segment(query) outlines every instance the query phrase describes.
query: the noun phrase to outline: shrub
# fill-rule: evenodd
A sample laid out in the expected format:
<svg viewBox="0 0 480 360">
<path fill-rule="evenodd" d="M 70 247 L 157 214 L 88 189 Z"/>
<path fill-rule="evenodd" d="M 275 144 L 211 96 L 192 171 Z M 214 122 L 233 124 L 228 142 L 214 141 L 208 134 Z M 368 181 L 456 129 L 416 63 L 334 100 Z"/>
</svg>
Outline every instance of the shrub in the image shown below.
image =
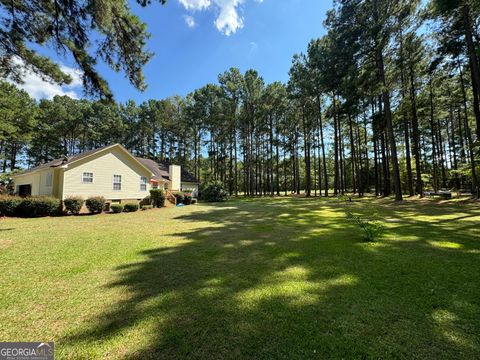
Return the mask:
<svg viewBox="0 0 480 360">
<path fill-rule="evenodd" d="M 220 181 L 214 181 L 207 183 L 202 187 L 201 196 L 202 199 L 208 202 L 220 202 L 225 201 L 227 197 L 227 193 L 222 182 Z"/>
<path fill-rule="evenodd" d="M 184 205 L 188 205 L 192 204 L 192 202 L 193 198 L 192 193 L 187 192 L 183 194 L 184 198 L 183 201 Z"/>
<path fill-rule="evenodd" d="M 84 203 L 84 199 L 80 197 L 76 197 L 72 196 L 67 198 L 63 201 L 66 211 L 72 214 L 77 215 L 79 214 Z"/>
<path fill-rule="evenodd" d="M 15 216 L 17 208 L 21 202 L 22 198 L 15 196 L 1 196 L 0 199 L 0 215 L 3 216 Z"/>
<path fill-rule="evenodd" d="M 106 201 L 104 197 L 98 196 L 96 197 L 91 197 L 86 200 L 85 204 L 90 213 L 95 214 L 100 213 L 104 210 Z"/>
<path fill-rule="evenodd" d="M 33 217 L 54 216 L 60 214 L 60 208 L 61 204 L 60 200 L 55 198 L 49 197 L 40 196 L 38 197 L 31 197 L 23 198 L 17 207 L 15 212 L 17 216 L 22 217 Z"/>
<path fill-rule="evenodd" d="M 184 203 L 184 194 L 181 192 L 176 192 L 172 194 L 175 196 L 176 200 L 176 204 L 180 204 Z"/>
<path fill-rule="evenodd" d="M 146 197 L 140 201 L 140 206 L 148 206 L 152 204 L 152 201 L 151 196 L 148 196 Z"/>
<path fill-rule="evenodd" d="M 61 214 L 61 202 L 59 199 L 51 197 L 38 197 L 37 200 L 36 206 L 37 210 L 37 216 L 57 216 Z"/>
<path fill-rule="evenodd" d="M 141 208 L 142 211 L 153 209 L 153 206 L 151 205 L 142 205 Z"/>
<path fill-rule="evenodd" d="M 112 213 L 120 213 L 124 210 L 124 206 L 121 204 L 117 204 L 115 203 L 110 205 L 110 209 Z"/>
<path fill-rule="evenodd" d="M 354 224 L 364 231 L 364 237 L 365 241 L 370 242 L 374 242 L 383 236 L 385 231 L 385 227 L 378 220 L 368 219 L 364 219 L 360 216 L 356 215 L 349 211 L 347 211 L 346 215 L 348 220 L 349 220 Z"/>
<path fill-rule="evenodd" d="M 139 207 L 140 206 L 136 203 L 128 203 L 124 205 L 124 212 L 134 212 L 138 211 Z"/>
<path fill-rule="evenodd" d="M 164 207 L 165 203 L 165 195 L 163 190 L 161 189 L 152 189 L 150 191 L 151 205 L 158 208 Z"/>
</svg>

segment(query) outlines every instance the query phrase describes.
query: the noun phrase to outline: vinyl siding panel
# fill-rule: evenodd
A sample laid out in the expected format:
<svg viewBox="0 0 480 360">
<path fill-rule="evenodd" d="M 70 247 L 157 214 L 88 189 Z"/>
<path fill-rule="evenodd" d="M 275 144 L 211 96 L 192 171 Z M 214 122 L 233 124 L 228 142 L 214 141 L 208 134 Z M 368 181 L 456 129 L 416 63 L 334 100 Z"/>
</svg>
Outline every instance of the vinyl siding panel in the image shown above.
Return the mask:
<svg viewBox="0 0 480 360">
<path fill-rule="evenodd" d="M 171 188 L 176 191 L 181 189 L 181 167 L 177 165 L 170 165 L 169 168 L 169 175 L 171 183 Z"/>
<path fill-rule="evenodd" d="M 151 187 L 150 183 L 147 184 L 147 191 L 140 191 L 140 179 L 142 176 L 147 177 L 150 181 L 151 173 L 138 164 L 138 163 L 122 150 L 114 148 L 99 153 L 70 165 L 64 172 L 63 183 L 63 198 L 70 196 L 81 196 L 85 198 L 92 196 L 103 196 L 108 200 L 138 199 L 142 199 L 149 195 L 149 191 Z M 121 175 L 121 190 L 113 190 L 113 175 Z M 84 172 L 88 172 L 93 173 L 93 183 L 82 183 L 82 176 Z"/>
<path fill-rule="evenodd" d="M 41 195 L 46 196 L 52 196 L 54 187 L 53 188 L 54 180 L 53 169 L 47 169 L 45 170 L 25 175 L 21 175 L 14 177 L 15 191 L 18 192 L 18 186 L 31 184 L 31 196 L 37 196 Z M 47 181 L 48 176 L 52 177 L 51 185 L 47 187 Z"/>
<path fill-rule="evenodd" d="M 192 195 L 194 198 L 198 197 L 198 184 L 194 183 L 182 182 L 181 185 L 181 190 L 187 192 L 192 192 Z"/>
</svg>

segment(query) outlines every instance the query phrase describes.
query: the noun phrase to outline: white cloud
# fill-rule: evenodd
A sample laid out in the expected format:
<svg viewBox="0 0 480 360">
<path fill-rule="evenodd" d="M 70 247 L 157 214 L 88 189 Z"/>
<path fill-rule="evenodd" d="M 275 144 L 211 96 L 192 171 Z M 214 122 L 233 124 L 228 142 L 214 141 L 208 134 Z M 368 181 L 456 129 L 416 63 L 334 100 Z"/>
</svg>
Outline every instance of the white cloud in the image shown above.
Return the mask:
<svg viewBox="0 0 480 360">
<path fill-rule="evenodd" d="M 211 4 L 210 0 L 179 0 L 180 3 L 188 10 L 202 10 L 208 8 Z"/>
<path fill-rule="evenodd" d="M 218 14 L 214 22 L 215 27 L 222 33 L 229 36 L 235 33 L 244 26 L 244 20 L 242 14 L 242 5 L 245 0 L 178 0 L 184 7 L 187 11 L 197 11 L 201 10 L 214 9 Z M 262 3 L 264 0 L 253 0 L 258 3 Z M 187 21 L 187 25 L 189 25 Z"/>
<path fill-rule="evenodd" d="M 217 18 L 214 23 L 217 29 L 224 34 L 228 36 L 234 33 L 239 29 L 243 28 L 243 18 L 239 15 L 239 11 L 238 7 L 244 0 L 214 0 L 220 10 L 220 12 Z"/>
<path fill-rule="evenodd" d="M 189 28 L 194 28 L 196 25 L 195 19 L 190 15 L 186 15 L 185 14 L 184 19 L 186 23 Z"/>
<path fill-rule="evenodd" d="M 24 66 L 22 80 L 23 78 L 23 84 L 19 84 L 15 83 L 16 86 L 24 90 L 32 97 L 36 99 L 46 98 L 51 100 L 55 95 L 65 96 L 65 95 L 78 100 L 83 85 L 81 77 L 81 71 L 61 64 L 60 69 L 72 77 L 72 82 L 67 85 L 61 86 L 57 84 L 46 81 L 27 67 Z M 13 60 L 20 65 L 23 61 L 17 58 Z M 7 81 L 13 83 L 13 81 L 7 79 Z"/>
</svg>

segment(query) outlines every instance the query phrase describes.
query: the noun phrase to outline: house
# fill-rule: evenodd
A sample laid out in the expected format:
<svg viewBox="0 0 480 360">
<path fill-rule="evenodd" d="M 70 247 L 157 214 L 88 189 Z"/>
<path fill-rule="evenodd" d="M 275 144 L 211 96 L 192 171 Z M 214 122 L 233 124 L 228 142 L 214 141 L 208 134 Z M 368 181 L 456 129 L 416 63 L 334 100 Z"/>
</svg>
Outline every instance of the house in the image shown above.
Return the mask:
<svg viewBox="0 0 480 360">
<path fill-rule="evenodd" d="M 138 158 L 134 156 L 120 144 L 115 144 L 68 157 L 57 159 L 12 176 L 16 193 L 21 196 L 34 196 L 38 195 L 53 196 L 63 200 L 70 196 L 80 196 L 86 198 L 93 196 L 104 196 L 108 201 L 123 202 L 141 200 L 148 196 L 150 189 L 157 188 L 174 191 L 191 189 L 196 197 L 198 190 L 198 181 L 179 166 L 160 164 L 152 160 Z M 186 182 L 182 182 L 184 174 Z"/>
<path fill-rule="evenodd" d="M 164 162 L 157 162 L 153 160 L 137 157 L 137 160 L 152 171 L 153 175 L 151 180 L 152 188 L 164 188 L 165 190 L 176 189 L 186 192 L 192 192 L 193 197 L 197 197 L 199 189 L 199 181 L 190 173 L 180 166 L 174 166 Z"/>
</svg>

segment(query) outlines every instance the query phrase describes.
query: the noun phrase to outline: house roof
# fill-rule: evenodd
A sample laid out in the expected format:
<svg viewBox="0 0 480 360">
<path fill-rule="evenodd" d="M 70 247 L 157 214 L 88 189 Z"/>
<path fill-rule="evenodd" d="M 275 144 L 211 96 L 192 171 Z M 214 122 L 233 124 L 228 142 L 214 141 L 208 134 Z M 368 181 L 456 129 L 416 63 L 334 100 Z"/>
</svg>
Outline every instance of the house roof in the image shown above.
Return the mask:
<svg viewBox="0 0 480 360">
<path fill-rule="evenodd" d="M 137 157 L 137 160 L 140 162 L 149 169 L 154 174 L 153 179 L 158 180 L 169 180 L 169 175 L 168 166 L 166 169 L 162 167 L 162 169 L 156 161 L 149 159 L 148 159 Z"/>
<path fill-rule="evenodd" d="M 166 162 L 157 162 L 153 160 L 149 159 L 140 158 L 136 157 L 139 161 L 152 171 L 155 180 L 160 180 L 164 179 L 166 180 L 170 180 L 169 171 L 169 164 Z M 199 183 L 198 179 L 196 179 L 194 175 L 190 173 L 181 166 L 181 181 L 184 182 L 195 183 Z"/>
<path fill-rule="evenodd" d="M 119 144 L 113 144 L 74 155 L 56 159 L 48 162 L 14 175 L 14 176 L 20 176 L 50 168 L 54 168 L 71 164 L 78 161 L 113 147 L 118 147 L 128 154 L 134 159 L 145 169 L 152 173 L 153 179 L 158 180 L 170 180 L 169 171 L 169 164 L 166 162 L 157 162 L 153 160 L 133 156 L 129 151 Z M 181 170 L 181 182 L 199 183 L 199 181 L 190 173 L 182 167 Z"/>
<path fill-rule="evenodd" d="M 199 181 L 194 175 L 187 171 L 182 167 L 181 170 L 181 180 L 182 182 L 193 183 L 199 183 Z"/>
<path fill-rule="evenodd" d="M 131 156 L 131 157 L 139 162 L 141 166 L 147 170 L 152 170 L 141 162 L 135 157 L 128 152 L 122 145 L 118 144 L 113 144 L 84 152 L 70 156 L 64 156 L 66 157 L 56 159 L 24 171 L 16 174 L 13 176 L 19 176 L 28 174 L 50 168 L 54 168 L 62 166 L 71 164 L 78 161 L 93 155 L 110 148 L 119 147 Z"/>
</svg>

